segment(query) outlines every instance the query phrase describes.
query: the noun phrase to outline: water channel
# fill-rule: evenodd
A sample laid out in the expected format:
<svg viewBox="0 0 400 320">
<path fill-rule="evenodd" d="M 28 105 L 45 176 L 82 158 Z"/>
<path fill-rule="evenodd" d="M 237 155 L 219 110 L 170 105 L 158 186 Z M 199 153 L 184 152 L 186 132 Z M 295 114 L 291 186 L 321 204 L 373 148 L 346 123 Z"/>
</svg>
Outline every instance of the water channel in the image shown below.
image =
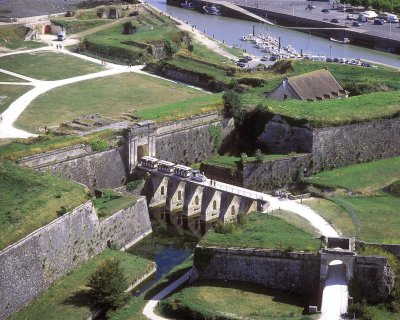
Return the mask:
<svg viewBox="0 0 400 320">
<path fill-rule="evenodd" d="M 202 235 L 211 227 L 211 223 L 205 224 L 200 222 L 200 216 L 187 218 L 182 216 L 182 212 L 166 212 L 163 207 L 149 208 L 153 232 L 142 240 L 136 245 L 130 248 L 128 252 L 155 262 L 157 266 L 156 275 L 134 294 L 138 295 L 147 290 L 175 267 L 191 256 L 197 243 L 198 243 Z"/>
<path fill-rule="evenodd" d="M 260 56 L 265 54 L 255 47 L 252 43 L 239 40 L 241 36 L 251 33 L 254 25 L 256 34 L 263 33 L 267 33 L 280 38 L 283 46 L 291 45 L 299 52 L 311 53 L 315 55 L 324 55 L 328 57 L 332 57 L 367 60 L 396 67 L 400 67 L 400 56 L 374 50 L 351 45 L 338 43 L 325 39 L 278 26 L 273 26 L 261 25 L 253 22 L 219 16 L 206 15 L 193 10 L 190 10 L 167 5 L 165 1 L 155 0 L 149 0 L 148 3 L 161 10 L 167 14 L 175 17 L 179 17 L 181 20 L 186 21 L 191 25 L 195 25 L 198 30 L 202 31 L 218 40 L 223 41 L 227 44 L 238 46 L 255 55 Z"/>
</svg>

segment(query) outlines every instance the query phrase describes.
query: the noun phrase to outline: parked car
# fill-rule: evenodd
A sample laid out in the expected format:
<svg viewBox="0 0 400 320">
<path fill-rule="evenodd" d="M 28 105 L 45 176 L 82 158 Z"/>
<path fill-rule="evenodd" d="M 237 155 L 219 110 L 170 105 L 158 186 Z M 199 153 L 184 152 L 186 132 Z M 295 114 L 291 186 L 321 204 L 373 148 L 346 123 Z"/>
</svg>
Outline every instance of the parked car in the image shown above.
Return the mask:
<svg viewBox="0 0 400 320">
<path fill-rule="evenodd" d="M 328 57 L 327 59 L 326 57 L 326 62 L 333 62 L 333 58 Z"/>
<path fill-rule="evenodd" d="M 248 56 L 244 56 L 243 58 L 247 61 L 245 62 L 248 62 L 252 60 L 252 57 Z"/>
<path fill-rule="evenodd" d="M 238 62 L 237 65 L 238 66 L 242 68 L 243 68 L 247 67 L 246 63 L 242 62 Z"/>
<path fill-rule="evenodd" d="M 353 21 L 352 26 L 358 27 L 361 26 L 361 23 L 357 21 Z"/>
<path fill-rule="evenodd" d="M 306 6 L 306 10 L 312 10 L 316 8 L 314 5 L 309 4 Z"/>
<path fill-rule="evenodd" d="M 264 56 L 259 60 L 264 61 L 269 61 L 270 58 L 268 56 Z"/>
<path fill-rule="evenodd" d="M 270 61 L 277 61 L 278 57 L 279 56 L 273 55 L 270 57 Z"/>
<path fill-rule="evenodd" d="M 322 9 L 321 12 L 328 13 L 330 12 L 330 9 L 324 8 L 326 9 Z"/>
<path fill-rule="evenodd" d="M 336 18 L 333 18 L 329 21 L 332 23 L 340 23 L 340 20 Z"/>
<path fill-rule="evenodd" d="M 384 25 L 385 21 L 382 19 L 375 19 L 374 21 L 374 25 Z"/>
</svg>

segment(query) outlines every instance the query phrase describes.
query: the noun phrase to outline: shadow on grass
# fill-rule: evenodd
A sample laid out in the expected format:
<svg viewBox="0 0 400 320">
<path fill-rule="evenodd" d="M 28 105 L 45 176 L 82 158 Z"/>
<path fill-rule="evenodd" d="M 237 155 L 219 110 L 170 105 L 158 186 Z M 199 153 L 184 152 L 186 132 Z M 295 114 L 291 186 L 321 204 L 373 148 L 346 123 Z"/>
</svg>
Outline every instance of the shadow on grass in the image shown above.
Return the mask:
<svg viewBox="0 0 400 320">
<path fill-rule="evenodd" d="M 95 308 L 90 290 L 79 290 L 74 293 L 65 299 L 62 303 L 66 305 L 72 305 L 78 307 L 85 307 L 93 311 Z"/>
</svg>

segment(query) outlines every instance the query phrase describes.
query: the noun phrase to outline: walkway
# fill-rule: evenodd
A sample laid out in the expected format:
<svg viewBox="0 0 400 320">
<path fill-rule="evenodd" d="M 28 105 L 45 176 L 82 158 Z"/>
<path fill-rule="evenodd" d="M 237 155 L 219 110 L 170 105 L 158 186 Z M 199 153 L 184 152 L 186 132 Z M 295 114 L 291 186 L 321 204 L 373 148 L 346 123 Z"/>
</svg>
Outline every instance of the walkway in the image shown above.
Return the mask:
<svg viewBox="0 0 400 320">
<path fill-rule="evenodd" d="M 175 290 L 177 288 L 187 281 L 189 280 L 192 271 L 191 270 L 165 288 L 149 300 L 149 301 L 145 306 L 143 310 L 143 314 L 149 319 L 156 320 L 169 320 L 155 314 L 154 310 L 159 303 L 159 301 Z"/>
</svg>

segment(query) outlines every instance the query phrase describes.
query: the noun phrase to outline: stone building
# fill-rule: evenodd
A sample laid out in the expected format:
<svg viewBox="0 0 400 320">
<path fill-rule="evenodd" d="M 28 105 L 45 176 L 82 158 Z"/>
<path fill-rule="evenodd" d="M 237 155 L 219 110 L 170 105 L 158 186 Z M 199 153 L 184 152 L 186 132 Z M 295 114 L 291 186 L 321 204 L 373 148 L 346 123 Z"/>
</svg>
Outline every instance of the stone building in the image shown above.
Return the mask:
<svg viewBox="0 0 400 320">
<path fill-rule="evenodd" d="M 318 101 L 328 99 L 344 98 L 348 97 L 348 92 L 341 87 L 341 86 L 327 69 L 323 69 L 304 74 L 287 78 L 284 79 L 281 85 L 268 94 L 268 98 L 276 100 L 295 99 L 306 101 Z"/>
</svg>

